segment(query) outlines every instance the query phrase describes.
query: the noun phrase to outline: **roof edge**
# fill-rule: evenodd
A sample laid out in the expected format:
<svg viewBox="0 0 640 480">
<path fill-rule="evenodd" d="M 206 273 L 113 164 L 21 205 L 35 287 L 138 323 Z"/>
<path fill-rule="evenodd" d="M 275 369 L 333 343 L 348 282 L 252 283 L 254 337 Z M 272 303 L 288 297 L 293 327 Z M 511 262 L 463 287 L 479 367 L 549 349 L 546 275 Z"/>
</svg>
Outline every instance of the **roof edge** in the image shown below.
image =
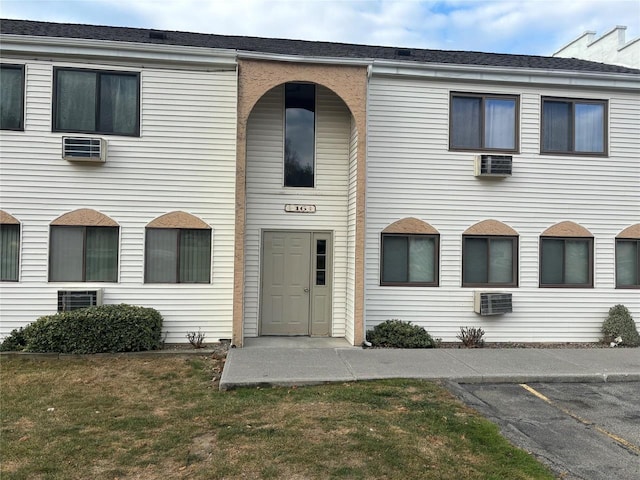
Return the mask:
<svg viewBox="0 0 640 480">
<path fill-rule="evenodd" d="M 158 63 L 183 64 L 197 64 L 209 66 L 236 66 L 237 51 L 232 50 L 176 45 L 161 45 L 131 42 L 104 40 L 83 39 L 60 37 L 32 36 L 8 34 L 0 34 L 1 44 L 0 50 L 3 56 L 9 54 L 27 54 L 60 56 L 64 57 L 101 58 L 117 59 L 126 61 L 141 60 Z"/>
</svg>

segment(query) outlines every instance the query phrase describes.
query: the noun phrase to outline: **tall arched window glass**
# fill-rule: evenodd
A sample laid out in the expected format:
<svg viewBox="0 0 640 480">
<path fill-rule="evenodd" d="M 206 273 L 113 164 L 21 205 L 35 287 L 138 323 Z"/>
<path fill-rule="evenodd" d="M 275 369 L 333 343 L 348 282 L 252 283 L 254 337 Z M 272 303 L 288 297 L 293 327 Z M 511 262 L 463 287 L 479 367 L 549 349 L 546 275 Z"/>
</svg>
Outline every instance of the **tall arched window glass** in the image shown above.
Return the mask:
<svg viewBox="0 0 640 480">
<path fill-rule="evenodd" d="M 285 85 L 285 130 L 284 187 L 314 187 L 315 131 L 315 84 L 289 83 Z"/>
</svg>

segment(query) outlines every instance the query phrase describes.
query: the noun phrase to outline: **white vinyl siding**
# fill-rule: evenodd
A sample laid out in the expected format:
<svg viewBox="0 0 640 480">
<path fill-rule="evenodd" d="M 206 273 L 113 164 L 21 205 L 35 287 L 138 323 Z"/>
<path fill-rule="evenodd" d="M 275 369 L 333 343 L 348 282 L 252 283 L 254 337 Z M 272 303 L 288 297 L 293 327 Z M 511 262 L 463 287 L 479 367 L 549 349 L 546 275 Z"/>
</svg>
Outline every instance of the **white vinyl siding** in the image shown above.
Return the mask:
<svg viewBox="0 0 640 480">
<path fill-rule="evenodd" d="M 356 272 L 355 268 L 356 240 L 356 226 L 357 216 L 356 212 L 357 190 L 357 180 L 358 132 L 354 118 L 352 116 L 351 121 L 351 130 L 349 146 L 349 168 L 348 201 L 347 238 L 347 268 L 346 327 L 345 338 L 352 344 L 354 339 L 355 317 L 355 282 Z"/>
<path fill-rule="evenodd" d="M 315 188 L 283 188 L 283 139 L 284 87 L 279 86 L 265 94 L 253 109 L 247 125 L 247 204 L 245 250 L 244 336 L 253 337 L 258 336 L 259 310 L 260 251 L 262 230 L 288 230 L 330 231 L 333 235 L 333 303 L 331 336 L 345 337 L 347 290 L 347 221 L 350 139 L 350 113 L 342 100 L 326 88 L 317 85 L 316 102 L 316 143 Z M 316 212 L 312 214 L 285 213 L 284 208 L 286 204 L 316 205 Z"/>
<path fill-rule="evenodd" d="M 374 75 L 370 83 L 367 177 L 366 289 L 367 329 L 391 317 L 408 320 L 425 327 L 433 336 L 454 342 L 460 326 L 480 326 L 486 330 L 486 341 L 596 341 L 599 337 L 601 324 L 611 306 L 623 302 L 635 316 L 640 315 L 640 296 L 635 292 L 615 289 L 615 237 L 621 230 L 637 222 L 640 209 L 640 163 L 636 157 L 640 147 L 640 99 L 636 92 L 557 88 L 533 86 L 435 81 Z M 449 152 L 449 98 L 452 91 L 520 95 L 520 154 L 513 154 L 513 177 L 495 181 L 478 179 L 473 174 L 474 152 Z M 519 287 L 493 289 L 513 293 L 513 313 L 495 317 L 482 317 L 473 313 L 473 292 L 484 288 L 462 288 L 462 233 L 473 224 L 486 219 L 496 219 L 515 229 L 519 235 Z M 609 101 L 609 157 L 564 156 L 540 155 L 540 96 L 566 97 Z M 411 215 L 430 224 L 440 232 L 440 288 L 405 288 L 380 286 L 380 233 L 389 224 Z M 549 227 L 565 220 L 576 222 L 594 234 L 594 288 L 539 289 L 539 236 Z"/>
<path fill-rule="evenodd" d="M 102 165 L 72 163 L 61 159 L 61 133 L 51 133 L 52 63 L 28 60 L 26 64 L 26 110 L 24 132 L 2 132 L 0 146 L 0 198 L 3 208 L 22 221 L 20 283 L 3 284 L 0 296 L 1 336 L 42 316 L 54 313 L 57 307 L 57 290 L 76 287 L 104 289 L 104 304 L 125 303 L 157 308 L 163 316 L 167 343 L 184 343 L 186 332 L 201 330 L 209 341 L 231 337 L 234 257 L 236 130 L 236 74 L 234 70 L 212 72 L 154 67 L 132 68 L 101 64 L 92 68 L 139 71 L 141 78 L 141 137 L 105 136 L 108 144 L 107 162 Z M 63 214 L 79 208 L 91 208 L 108 216 L 120 225 L 118 282 L 108 285 L 101 283 L 47 282 L 50 222 Z M 212 227 L 212 284 L 144 284 L 145 226 L 156 217 L 180 209 L 199 218 Z M 60 67 L 87 67 L 83 64 L 55 62 Z"/>
</svg>

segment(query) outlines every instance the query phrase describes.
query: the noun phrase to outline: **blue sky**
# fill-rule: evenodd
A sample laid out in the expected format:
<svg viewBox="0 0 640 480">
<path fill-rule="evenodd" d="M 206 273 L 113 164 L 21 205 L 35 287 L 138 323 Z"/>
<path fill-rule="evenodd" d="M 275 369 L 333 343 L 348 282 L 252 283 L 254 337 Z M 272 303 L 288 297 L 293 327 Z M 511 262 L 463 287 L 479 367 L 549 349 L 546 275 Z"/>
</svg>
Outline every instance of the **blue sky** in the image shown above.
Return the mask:
<svg viewBox="0 0 640 480">
<path fill-rule="evenodd" d="M 149 28 L 235 35 L 244 35 L 442 49 L 549 55 L 589 29 L 600 35 L 607 32 L 617 25 L 625 25 L 627 41 L 640 36 L 640 0 L 459 0 L 441 1 L 395 0 L 0 0 L 0 17 L 8 18 Z"/>
</svg>

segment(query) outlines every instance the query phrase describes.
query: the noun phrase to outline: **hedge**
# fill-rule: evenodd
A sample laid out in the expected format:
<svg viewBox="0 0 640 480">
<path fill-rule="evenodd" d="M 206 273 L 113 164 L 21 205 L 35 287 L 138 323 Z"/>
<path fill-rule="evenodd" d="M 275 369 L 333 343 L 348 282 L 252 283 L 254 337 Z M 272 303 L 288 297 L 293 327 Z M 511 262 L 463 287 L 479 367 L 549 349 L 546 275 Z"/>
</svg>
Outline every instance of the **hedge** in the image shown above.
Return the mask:
<svg viewBox="0 0 640 480">
<path fill-rule="evenodd" d="M 161 334 L 163 318 L 156 309 L 121 304 L 97 306 L 41 317 L 31 324 L 22 329 L 15 330 L 2 343 L 0 350 L 19 350 L 31 352 L 47 352 L 88 354 L 92 353 L 141 351 L 158 349 L 162 346 Z"/>
</svg>

